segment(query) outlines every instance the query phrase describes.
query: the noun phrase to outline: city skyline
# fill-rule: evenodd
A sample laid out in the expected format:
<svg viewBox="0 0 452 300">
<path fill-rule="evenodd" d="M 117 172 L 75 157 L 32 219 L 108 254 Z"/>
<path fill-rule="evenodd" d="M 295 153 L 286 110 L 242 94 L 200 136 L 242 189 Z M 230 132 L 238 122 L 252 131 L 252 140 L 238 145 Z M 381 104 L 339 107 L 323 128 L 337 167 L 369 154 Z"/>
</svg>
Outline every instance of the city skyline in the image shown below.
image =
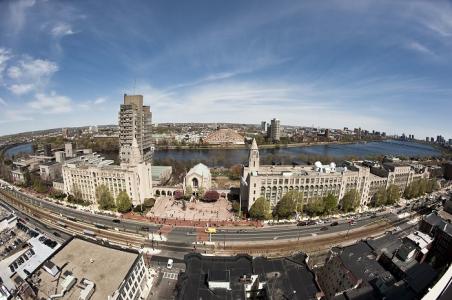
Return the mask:
<svg viewBox="0 0 452 300">
<path fill-rule="evenodd" d="M 146 3 L 139 1 L 132 5 L 119 1 L 110 6 L 82 1 L 76 2 L 29 1 L 5 1 L 0 4 L 0 135 L 40 129 L 116 123 L 117 109 L 123 93 L 144 95 L 145 105 L 150 105 L 156 122 L 238 122 L 255 123 L 277 117 L 286 125 L 339 128 L 346 127 L 359 127 L 401 134 L 413 134 L 419 139 L 440 134 L 446 137 L 452 136 L 452 131 L 446 127 L 452 105 L 450 101 L 452 94 L 449 84 L 452 73 L 450 36 L 452 32 L 452 5 L 445 1 L 413 1 L 408 4 L 403 1 L 361 1 L 357 4 L 351 1 L 330 1 L 323 3 L 240 2 L 221 3 L 201 2 L 179 5 L 163 2 Z"/>
</svg>

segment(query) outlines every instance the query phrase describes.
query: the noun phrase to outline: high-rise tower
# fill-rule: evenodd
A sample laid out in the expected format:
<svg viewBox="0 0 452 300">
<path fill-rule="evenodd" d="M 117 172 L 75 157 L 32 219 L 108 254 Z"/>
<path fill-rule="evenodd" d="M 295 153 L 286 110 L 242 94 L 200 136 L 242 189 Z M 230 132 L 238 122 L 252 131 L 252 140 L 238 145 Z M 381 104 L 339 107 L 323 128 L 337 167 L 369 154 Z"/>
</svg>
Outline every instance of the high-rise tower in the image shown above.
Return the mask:
<svg viewBox="0 0 452 300">
<path fill-rule="evenodd" d="M 253 139 L 249 154 L 249 165 L 248 165 L 250 172 L 258 171 L 259 169 L 260 164 L 259 153 L 258 147 L 255 139 Z"/>
<path fill-rule="evenodd" d="M 124 94 L 124 104 L 121 103 L 119 115 L 119 131 L 120 161 L 123 163 L 128 163 L 132 154 L 132 143 L 135 138 L 143 160 L 149 161 L 152 155 L 151 146 L 152 114 L 149 106 L 143 106 L 143 95 L 128 95 Z"/>
</svg>

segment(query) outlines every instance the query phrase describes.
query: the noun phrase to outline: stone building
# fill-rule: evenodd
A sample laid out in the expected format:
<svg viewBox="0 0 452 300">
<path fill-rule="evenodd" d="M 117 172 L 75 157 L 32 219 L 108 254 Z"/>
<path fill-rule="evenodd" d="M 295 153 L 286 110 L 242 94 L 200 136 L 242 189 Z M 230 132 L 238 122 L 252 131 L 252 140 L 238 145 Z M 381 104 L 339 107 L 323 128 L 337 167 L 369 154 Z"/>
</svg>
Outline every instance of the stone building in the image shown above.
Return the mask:
<svg viewBox="0 0 452 300">
<path fill-rule="evenodd" d="M 211 133 L 204 139 L 204 143 L 209 144 L 223 145 L 224 144 L 232 144 L 236 145 L 241 144 L 245 144 L 244 139 L 244 137 L 232 129 L 219 129 Z"/>
<path fill-rule="evenodd" d="M 205 191 L 209 190 L 211 187 L 211 174 L 209 168 L 203 164 L 199 163 L 189 170 L 184 179 L 184 189 L 190 188 L 193 192 L 197 192 L 202 189 Z"/>
<path fill-rule="evenodd" d="M 377 190 L 382 187 L 386 188 L 391 184 L 396 184 L 403 191 L 407 185 L 417 178 L 428 178 L 428 172 L 425 168 L 417 172 L 412 165 L 401 163 L 389 163 L 381 167 L 370 167 L 362 161 L 349 162 L 339 168 L 334 162 L 326 166 L 317 161 L 314 166 L 306 165 L 260 165 L 259 151 L 256 141 L 253 140 L 249 153 L 248 166 L 242 167 L 241 193 L 242 207 L 249 210 L 257 198 L 264 197 L 270 202 L 271 208 L 275 206 L 285 193 L 292 190 L 303 192 L 304 196 L 304 203 L 326 196 L 330 193 L 341 199 L 349 190 L 356 189 L 361 196 L 360 205 L 364 206 L 370 204 Z"/>
<path fill-rule="evenodd" d="M 105 185 L 116 199 L 120 191 L 126 191 L 130 198 L 134 206 L 138 205 L 143 203 L 144 199 L 152 197 L 152 176 L 150 163 L 143 160 L 135 138 L 132 144 L 131 154 L 129 157 L 129 163 L 124 163 L 119 166 L 115 165 L 111 165 L 112 161 L 106 161 L 101 157 L 94 153 L 80 156 L 72 160 L 66 161 L 63 167 L 64 192 L 72 194 L 77 190 L 80 191 L 83 199 L 92 203 L 96 203 L 96 188 L 100 185 Z"/>
</svg>

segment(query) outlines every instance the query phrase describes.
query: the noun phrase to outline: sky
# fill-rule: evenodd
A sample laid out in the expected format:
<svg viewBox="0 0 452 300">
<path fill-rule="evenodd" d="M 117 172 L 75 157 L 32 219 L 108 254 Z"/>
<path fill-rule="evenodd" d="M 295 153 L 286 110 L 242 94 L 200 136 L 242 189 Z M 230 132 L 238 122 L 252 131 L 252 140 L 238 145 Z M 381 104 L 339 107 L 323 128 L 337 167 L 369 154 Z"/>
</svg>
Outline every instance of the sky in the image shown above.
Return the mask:
<svg viewBox="0 0 452 300">
<path fill-rule="evenodd" d="M 338 1 L 219 1 L 215 0 L 197 1 L 156 1 L 112 0 L 108 1 L 2 0 L 0 4 L 0 135 L 42 129 L 117 123 L 119 106 L 125 94 L 142 94 L 153 113 L 153 122 L 219 122 L 256 123 L 276 117 L 285 125 L 313 126 L 323 128 L 359 127 L 399 134 L 413 134 L 420 139 L 440 134 L 452 139 L 452 1 L 397 1 L 342 0 Z"/>
</svg>

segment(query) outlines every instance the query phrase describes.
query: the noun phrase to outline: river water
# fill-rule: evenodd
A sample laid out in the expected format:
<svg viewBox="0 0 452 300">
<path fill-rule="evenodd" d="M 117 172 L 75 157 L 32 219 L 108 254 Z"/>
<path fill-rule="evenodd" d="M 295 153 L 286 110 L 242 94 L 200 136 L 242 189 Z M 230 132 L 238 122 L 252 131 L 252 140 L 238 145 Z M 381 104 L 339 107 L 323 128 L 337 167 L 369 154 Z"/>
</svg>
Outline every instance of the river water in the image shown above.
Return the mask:
<svg viewBox="0 0 452 300">
<path fill-rule="evenodd" d="M 262 161 L 266 163 L 277 162 L 288 164 L 292 162 L 303 162 L 306 158 L 319 157 L 338 160 L 352 157 L 358 159 L 368 158 L 372 156 L 389 155 L 411 157 L 440 156 L 441 152 L 432 146 L 413 142 L 408 142 L 389 140 L 376 142 L 345 144 L 336 144 L 305 146 L 289 148 L 260 149 L 260 156 Z M 228 166 L 245 162 L 248 156 L 248 149 L 181 149 L 179 150 L 157 150 L 154 154 L 154 160 L 157 162 L 173 161 L 190 162 L 194 163 L 198 162 L 202 162 L 211 167 Z M 32 149 L 31 144 L 22 144 L 9 149 L 5 152 L 7 156 L 16 155 L 20 153 L 31 153 Z M 108 158 L 112 158 L 110 153 Z"/>
</svg>

